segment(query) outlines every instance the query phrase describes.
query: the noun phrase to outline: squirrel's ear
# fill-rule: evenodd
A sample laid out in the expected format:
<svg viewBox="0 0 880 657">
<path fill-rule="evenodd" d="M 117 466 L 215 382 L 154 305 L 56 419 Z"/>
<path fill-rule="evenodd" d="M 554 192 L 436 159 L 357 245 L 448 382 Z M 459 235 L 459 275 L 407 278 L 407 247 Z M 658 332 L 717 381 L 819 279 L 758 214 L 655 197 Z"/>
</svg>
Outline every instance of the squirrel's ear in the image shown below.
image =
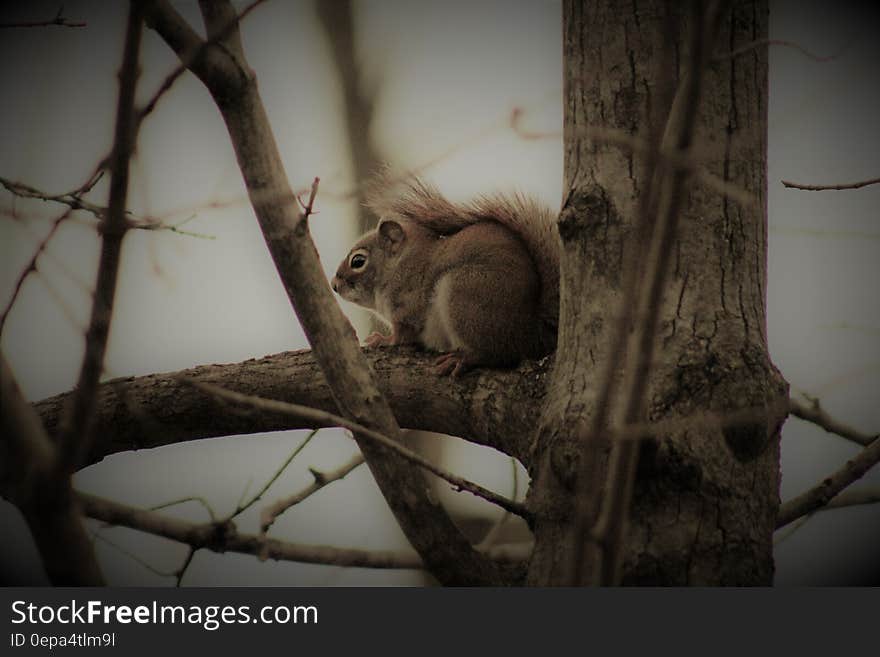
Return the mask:
<svg viewBox="0 0 880 657">
<path fill-rule="evenodd" d="M 401 224 L 393 220 L 383 220 L 378 227 L 378 231 L 380 243 L 385 250 L 395 254 L 400 250 L 406 238 L 405 232 Z"/>
</svg>

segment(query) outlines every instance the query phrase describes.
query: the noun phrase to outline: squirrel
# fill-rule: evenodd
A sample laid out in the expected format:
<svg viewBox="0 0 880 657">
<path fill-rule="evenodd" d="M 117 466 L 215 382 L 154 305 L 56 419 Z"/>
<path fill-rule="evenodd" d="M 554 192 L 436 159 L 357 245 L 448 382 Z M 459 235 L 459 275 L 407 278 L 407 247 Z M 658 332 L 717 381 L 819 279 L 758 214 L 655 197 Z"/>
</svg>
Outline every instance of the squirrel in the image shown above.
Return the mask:
<svg viewBox="0 0 880 657">
<path fill-rule="evenodd" d="M 367 194 L 367 205 L 381 218 L 378 226 L 359 239 L 339 266 L 330 287 L 343 298 L 373 311 L 393 328 L 390 337 L 375 332 L 366 339 L 367 346 L 413 344 L 443 354 L 433 362 L 436 374 L 458 376 L 476 366 L 514 366 L 524 359 L 541 357 L 555 350 L 559 309 L 559 244 L 551 211 L 524 196 L 484 196 L 468 204 L 451 203 L 433 187 L 414 177 L 403 184 L 403 192 L 389 196 L 387 183 L 379 182 Z"/>
</svg>

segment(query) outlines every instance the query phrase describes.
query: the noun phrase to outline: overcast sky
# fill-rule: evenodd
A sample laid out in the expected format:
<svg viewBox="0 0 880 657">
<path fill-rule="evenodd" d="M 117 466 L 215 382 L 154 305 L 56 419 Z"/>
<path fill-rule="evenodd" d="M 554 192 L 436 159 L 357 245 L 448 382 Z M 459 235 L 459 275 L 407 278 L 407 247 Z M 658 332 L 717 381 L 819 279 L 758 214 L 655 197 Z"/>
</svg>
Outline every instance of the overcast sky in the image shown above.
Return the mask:
<svg viewBox="0 0 880 657">
<path fill-rule="evenodd" d="M 877 81 L 879 15 L 854 2 L 771 2 L 771 38 L 793 41 L 819 55 L 840 54 L 821 64 L 793 48 L 775 46 L 770 49 L 768 325 L 771 357 L 795 390 L 819 395 L 830 412 L 867 432 L 880 428 L 880 307 L 877 290 L 880 279 L 880 186 L 845 192 L 810 193 L 783 189 L 780 178 L 809 183 L 847 182 L 880 176 L 880 86 Z M 184 75 L 144 125 L 133 170 L 130 207 L 138 214 L 159 216 L 212 239 L 141 230 L 126 237 L 106 369 L 108 376 L 137 375 L 215 362 L 232 362 L 306 346 L 252 215 L 222 120 L 199 81 Z M 357 2 L 360 46 L 368 81 L 379 89 L 374 136 L 391 162 L 408 167 L 439 159 L 425 174 L 453 198 L 502 189 L 521 189 L 558 208 L 562 174 L 560 139 L 520 140 L 506 127 L 510 110 L 520 106 L 528 128 L 551 133 L 561 131 L 561 10 L 558 2 Z M 56 193 L 79 186 L 111 143 L 126 3 L 64 2 L 65 16 L 87 22 L 89 27 L 4 30 L 0 34 L 0 176 Z M 323 36 L 309 3 L 268 2 L 249 17 L 242 33 L 292 186 L 304 190 L 316 174 L 323 180 L 313 232 L 327 272 L 333 270 L 351 242 L 350 205 L 341 197 L 351 184 L 337 88 Z M 91 220 L 65 223 L 40 262 L 41 275 L 29 277 L 5 327 L 0 344 L 28 397 L 35 400 L 72 388 L 78 371 L 98 249 Z M 78 475 L 78 487 L 135 504 L 149 505 L 192 494 L 204 495 L 221 512 L 234 506 L 249 480 L 256 488 L 303 436 L 284 433 L 114 456 Z M 777 583 L 865 583 L 875 576 L 880 546 L 880 507 L 821 513 L 777 548 Z M 381 547 L 401 546 L 403 539 L 364 470 L 341 483 L 334 495 L 301 507 L 277 524 L 278 535 L 306 542 Z M 185 583 L 416 583 L 417 573 L 350 571 L 198 553 Z M 856 447 L 791 419 L 783 437 L 783 500 L 797 494 L 854 455 Z M 2 305 L 58 208 L 17 200 L 0 191 L 0 301 Z M 354 451 L 349 439 L 334 434 L 316 440 L 277 486 L 288 491 L 309 479 L 305 466 L 332 467 Z M 159 539 L 113 528 L 102 533 L 161 569 L 174 570 L 185 550 Z M 177 62 L 155 33 L 145 35 L 139 97 L 147 99 Z M 110 581 L 117 584 L 168 584 L 107 543 L 97 545 Z M 464 475 L 509 493 L 509 466 L 503 459 L 479 460 L 471 452 L 450 464 Z M 18 563 L 23 578 L 41 576 L 18 519 L 5 503 L 0 520 L 22 542 L 4 542 L 3 564 Z M 34 2 L 0 8 L 0 22 L 52 17 L 58 3 Z M 205 519 L 201 510 L 190 504 L 175 511 L 184 518 Z M 181 11 L 198 26 L 196 3 L 182 3 Z M 107 187 L 102 182 L 92 197 L 102 203 Z M 249 516 L 239 526 L 250 531 L 256 520 Z M 875 471 L 863 483 L 880 484 Z"/>
</svg>

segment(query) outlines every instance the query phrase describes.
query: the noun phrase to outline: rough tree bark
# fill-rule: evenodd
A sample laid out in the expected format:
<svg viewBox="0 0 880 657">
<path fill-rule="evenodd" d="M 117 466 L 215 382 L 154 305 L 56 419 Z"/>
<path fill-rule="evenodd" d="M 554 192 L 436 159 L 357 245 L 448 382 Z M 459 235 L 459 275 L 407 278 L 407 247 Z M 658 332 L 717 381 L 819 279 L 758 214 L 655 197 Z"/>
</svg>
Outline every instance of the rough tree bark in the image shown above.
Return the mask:
<svg viewBox="0 0 880 657">
<path fill-rule="evenodd" d="M 778 506 L 779 434 L 787 388 L 768 357 L 765 328 L 767 59 L 764 47 L 756 47 L 743 56 L 717 60 L 706 73 L 695 138 L 699 157 L 710 172 L 750 191 L 759 201 L 754 207 L 743 207 L 692 183 L 683 202 L 671 273 L 663 292 L 658 350 L 648 383 L 648 420 L 685 417 L 701 409 L 724 414 L 754 408 L 752 421 L 713 428 L 687 426 L 654 435 L 642 446 L 623 575 L 625 584 L 771 584 L 773 571 L 772 536 Z M 607 367 L 609 333 L 618 327 L 608 310 L 618 307 L 625 254 L 637 246 L 634 229 L 640 187 L 646 184 L 640 156 L 589 137 L 588 130 L 613 129 L 635 134 L 645 126 L 659 95 L 652 60 L 663 51 L 664 39 L 673 39 L 678 80 L 689 57 L 683 40 L 685 12 L 678 8 L 666 19 L 663 3 L 571 0 L 564 5 L 565 95 L 565 198 L 560 218 L 562 295 L 559 347 L 536 445 L 531 501 L 537 514 L 536 544 L 527 579 L 532 584 L 564 584 L 566 548 L 571 542 L 572 493 L 583 431 L 596 407 L 597 375 Z M 724 18 L 715 56 L 767 37 L 767 2 L 736 3 Z M 594 476 L 601 481 L 607 465 L 607 446 L 598 445 Z M 665 20 L 682 29 L 664 30 Z"/>
</svg>

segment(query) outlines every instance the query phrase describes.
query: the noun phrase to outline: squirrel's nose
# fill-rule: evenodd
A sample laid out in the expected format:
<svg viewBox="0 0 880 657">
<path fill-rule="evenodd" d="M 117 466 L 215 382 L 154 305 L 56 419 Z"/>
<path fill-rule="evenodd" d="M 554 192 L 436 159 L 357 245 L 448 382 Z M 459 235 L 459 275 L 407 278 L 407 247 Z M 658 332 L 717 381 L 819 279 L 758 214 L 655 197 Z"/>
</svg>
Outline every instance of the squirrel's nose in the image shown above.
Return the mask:
<svg viewBox="0 0 880 657">
<path fill-rule="evenodd" d="M 331 288 L 334 292 L 338 292 L 338 286 L 337 279 L 335 276 L 331 281 Z"/>
</svg>

